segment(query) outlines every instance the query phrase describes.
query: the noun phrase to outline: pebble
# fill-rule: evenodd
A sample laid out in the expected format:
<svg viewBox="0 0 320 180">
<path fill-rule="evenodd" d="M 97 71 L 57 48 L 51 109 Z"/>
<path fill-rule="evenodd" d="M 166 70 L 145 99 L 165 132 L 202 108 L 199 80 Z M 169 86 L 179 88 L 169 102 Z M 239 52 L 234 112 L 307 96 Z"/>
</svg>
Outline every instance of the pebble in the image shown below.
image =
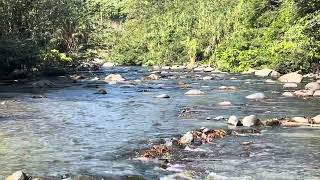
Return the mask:
<svg viewBox="0 0 320 180">
<path fill-rule="evenodd" d="M 196 89 L 191 89 L 193 90 L 190 90 L 184 94 L 187 95 L 201 95 L 205 93 L 200 90 Z"/>
<path fill-rule="evenodd" d="M 156 98 L 170 98 L 170 96 L 166 94 L 163 94 L 156 96 Z"/>
<path fill-rule="evenodd" d="M 246 96 L 247 99 L 258 100 L 264 99 L 265 97 L 264 93 L 256 93 Z"/>
<path fill-rule="evenodd" d="M 233 104 L 229 101 L 224 101 L 217 104 L 220 106 L 231 106 Z"/>
</svg>

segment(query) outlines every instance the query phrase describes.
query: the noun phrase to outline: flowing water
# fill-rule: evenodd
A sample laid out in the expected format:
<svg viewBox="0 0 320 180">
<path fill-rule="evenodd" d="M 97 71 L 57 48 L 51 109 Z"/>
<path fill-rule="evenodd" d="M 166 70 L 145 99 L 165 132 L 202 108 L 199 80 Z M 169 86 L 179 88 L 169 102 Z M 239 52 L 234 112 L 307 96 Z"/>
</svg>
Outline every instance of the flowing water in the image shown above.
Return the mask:
<svg viewBox="0 0 320 180">
<path fill-rule="evenodd" d="M 108 91 L 108 95 L 100 95 L 94 94 L 96 90 L 80 86 L 74 86 L 42 92 L 46 94 L 48 98 L 40 99 L 32 99 L 30 95 L 40 92 L 29 91 L 25 89 L 1 86 L 0 93 L 1 100 L 7 100 L 6 104 L 0 104 L 0 180 L 17 170 L 23 169 L 37 176 L 60 176 L 66 174 L 79 174 L 97 176 L 137 175 L 146 179 L 157 179 L 174 173 L 162 169 L 150 162 L 141 162 L 134 159 L 136 153 L 139 149 L 148 147 L 152 141 L 175 137 L 188 131 L 199 127 L 218 128 L 227 128 L 225 120 L 214 120 L 214 117 L 236 115 L 240 117 L 247 115 L 255 114 L 261 119 L 289 116 L 313 116 L 320 114 L 319 99 L 286 98 L 281 96 L 283 89 L 281 84 L 276 83 L 266 83 L 265 79 L 246 75 L 215 73 L 215 79 L 209 81 L 199 80 L 205 74 L 199 73 L 171 72 L 171 76 L 157 81 L 144 81 L 133 84 L 99 85 Z M 260 135 L 246 136 L 231 136 L 217 140 L 210 144 L 199 146 L 206 152 L 182 152 L 181 158 L 177 163 L 183 165 L 185 170 L 196 174 L 194 179 L 200 179 L 210 175 L 217 179 L 320 179 L 320 129 L 314 128 L 265 128 Z M 139 79 L 148 73 L 146 69 L 134 67 L 124 67 L 106 70 L 99 76 L 103 77 L 110 73 L 120 73 L 128 80 Z M 192 88 L 200 89 L 206 93 L 202 96 L 184 96 L 187 90 L 179 87 L 178 83 L 186 83 Z M 249 101 L 244 97 L 255 92 L 264 92 L 267 98 L 262 101 Z M 197 112 L 184 117 L 178 117 L 181 109 L 189 108 Z M 217 88 L 223 85 L 239 87 L 237 91 L 222 91 Z M 228 107 L 221 107 L 216 104 L 225 100 L 230 101 L 234 104 Z M 164 93 L 169 94 L 171 99 L 159 99 L 154 97 Z M 253 141 L 253 145 L 243 146 L 241 142 Z M 211 120 L 205 119 L 211 116 Z"/>
</svg>

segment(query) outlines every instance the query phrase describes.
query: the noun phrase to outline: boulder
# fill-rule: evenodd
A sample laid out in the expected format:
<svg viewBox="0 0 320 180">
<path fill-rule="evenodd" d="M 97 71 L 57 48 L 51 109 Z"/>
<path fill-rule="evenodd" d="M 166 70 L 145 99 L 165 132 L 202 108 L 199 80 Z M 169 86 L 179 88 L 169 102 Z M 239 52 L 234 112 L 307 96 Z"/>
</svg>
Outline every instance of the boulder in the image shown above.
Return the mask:
<svg viewBox="0 0 320 180">
<path fill-rule="evenodd" d="M 290 92 L 284 92 L 282 95 L 286 97 L 294 97 L 294 93 Z"/>
<path fill-rule="evenodd" d="M 312 118 L 313 122 L 316 124 L 320 124 L 320 114 Z"/>
<path fill-rule="evenodd" d="M 315 90 L 313 91 L 317 90 L 320 90 L 320 84 L 317 82 L 312 82 L 308 83 L 305 87 L 305 89 L 310 90 Z"/>
<path fill-rule="evenodd" d="M 295 96 L 304 97 L 313 96 L 314 92 L 313 90 L 297 90 L 299 91 L 295 91 L 294 94 Z"/>
<path fill-rule="evenodd" d="M 255 115 L 249 115 L 251 116 L 247 116 L 242 119 L 242 122 L 243 126 L 247 127 L 251 127 L 255 126 L 260 125 L 260 120 L 258 119 L 257 118 Z"/>
<path fill-rule="evenodd" d="M 256 93 L 246 96 L 247 99 L 256 100 L 260 100 L 265 98 L 265 97 L 264 93 Z"/>
<path fill-rule="evenodd" d="M 241 120 L 240 122 L 239 119 L 235 116 L 230 116 L 227 123 L 228 124 L 236 126 L 242 126 Z"/>
<path fill-rule="evenodd" d="M 52 82 L 48 80 L 39 80 L 41 81 L 34 82 L 32 85 L 33 88 L 52 88 L 57 86 Z"/>
<path fill-rule="evenodd" d="M 96 93 L 94 94 L 107 94 L 107 91 L 104 89 L 98 89 Z"/>
<path fill-rule="evenodd" d="M 187 95 L 201 95 L 205 93 L 200 90 L 196 89 L 191 89 L 193 90 L 190 90 L 184 94 Z"/>
<path fill-rule="evenodd" d="M 217 104 L 220 106 L 231 106 L 233 104 L 229 101 L 224 101 Z"/>
<path fill-rule="evenodd" d="M 316 90 L 313 95 L 313 96 L 318 97 L 320 97 L 320 90 Z"/>
<path fill-rule="evenodd" d="M 242 74 L 254 74 L 256 72 L 254 71 L 258 71 L 254 69 L 250 69 L 241 73 Z"/>
<path fill-rule="evenodd" d="M 277 78 L 281 76 L 282 75 L 278 72 L 273 70 L 270 74 L 269 76 L 272 77 Z"/>
<path fill-rule="evenodd" d="M 192 132 L 188 132 L 183 136 L 181 137 L 179 142 L 182 144 L 190 144 L 193 140 L 193 136 Z"/>
<path fill-rule="evenodd" d="M 291 73 L 289 73 L 281 76 L 278 80 L 281 82 L 285 83 L 289 82 L 296 83 L 300 83 L 302 81 L 303 77 L 302 75 L 295 72 Z"/>
<path fill-rule="evenodd" d="M 207 67 L 202 70 L 205 72 L 211 72 L 215 70 L 211 67 Z"/>
<path fill-rule="evenodd" d="M 303 117 L 294 117 L 290 119 L 292 120 L 292 121 L 300 123 L 309 123 L 309 120 Z"/>
<path fill-rule="evenodd" d="M 5 180 L 27 180 L 31 179 L 31 178 L 27 176 L 24 172 L 20 171 L 18 171 L 14 173 L 6 178 Z"/>
<path fill-rule="evenodd" d="M 148 76 L 144 77 L 144 80 L 158 80 L 162 77 L 158 74 L 151 74 Z"/>
<path fill-rule="evenodd" d="M 119 74 L 112 74 L 108 75 L 106 78 L 105 76 L 105 81 L 110 82 L 114 81 L 112 82 L 118 82 L 125 81 L 125 79 Z"/>
<path fill-rule="evenodd" d="M 254 72 L 256 76 L 267 77 L 278 77 L 280 76 L 280 72 L 279 74 L 278 72 L 271 69 L 260 69 L 262 70 L 257 70 Z"/>
<path fill-rule="evenodd" d="M 204 79 L 202 80 L 212 80 L 214 78 L 211 76 L 206 76 L 202 78 Z"/>
<path fill-rule="evenodd" d="M 115 64 L 111 62 L 107 62 L 103 64 L 102 67 L 103 68 L 110 68 L 115 66 Z"/>
<path fill-rule="evenodd" d="M 295 83 L 286 83 L 282 86 L 285 88 L 296 88 L 299 86 Z"/>
<path fill-rule="evenodd" d="M 197 67 L 192 70 L 196 71 L 204 71 L 205 67 Z"/>
<path fill-rule="evenodd" d="M 163 94 L 156 96 L 156 98 L 170 98 L 170 96 L 166 94 Z"/>
</svg>

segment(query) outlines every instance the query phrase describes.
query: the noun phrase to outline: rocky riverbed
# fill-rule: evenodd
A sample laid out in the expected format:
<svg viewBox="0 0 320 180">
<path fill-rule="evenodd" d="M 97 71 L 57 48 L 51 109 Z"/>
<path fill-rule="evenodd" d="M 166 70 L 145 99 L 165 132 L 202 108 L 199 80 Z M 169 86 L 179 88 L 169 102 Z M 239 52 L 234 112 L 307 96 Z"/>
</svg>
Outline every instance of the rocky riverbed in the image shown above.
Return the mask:
<svg viewBox="0 0 320 180">
<path fill-rule="evenodd" d="M 0 179 L 4 178 L 19 170 L 26 172 L 31 176 L 55 179 L 128 179 L 132 178 L 143 179 L 274 179 L 316 179 L 320 177 L 319 168 L 320 131 L 318 119 L 320 113 L 318 75 L 302 75 L 295 73 L 282 76 L 275 71 L 266 69 L 245 74 L 231 74 L 215 71 L 211 68 L 199 68 L 191 72 L 178 67 L 155 70 L 137 67 L 111 67 L 107 66 L 98 72 L 83 72 L 73 76 L 19 83 L 0 84 L 0 135 L 1 139 L 0 150 Z"/>
</svg>

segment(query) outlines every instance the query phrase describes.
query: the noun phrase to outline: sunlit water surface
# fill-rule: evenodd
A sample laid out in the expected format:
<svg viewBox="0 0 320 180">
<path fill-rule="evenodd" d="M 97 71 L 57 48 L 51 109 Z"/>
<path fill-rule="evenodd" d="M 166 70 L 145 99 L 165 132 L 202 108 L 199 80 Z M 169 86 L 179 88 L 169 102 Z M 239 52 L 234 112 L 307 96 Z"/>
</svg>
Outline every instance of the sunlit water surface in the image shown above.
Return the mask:
<svg viewBox="0 0 320 180">
<path fill-rule="evenodd" d="M 0 175 L 1 179 L 17 170 L 24 169 L 34 175 L 41 176 L 60 176 L 64 174 L 115 175 L 137 175 L 147 179 L 159 178 L 173 173 L 161 169 L 151 163 L 145 163 L 134 160 L 135 152 L 139 149 L 148 147 L 151 141 L 166 138 L 176 137 L 190 130 L 204 126 L 210 128 L 227 128 L 225 120 L 206 120 L 207 117 L 227 116 L 234 115 L 241 116 L 255 114 L 262 119 L 289 116 L 312 116 L 320 114 L 319 99 L 311 99 L 285 98 L 281 96 L 283 89 L 281 84 L 275 83 L 266 83 L 264 79 L 248 75 L 214 74 L 217 78 L 209 81 L 197 80 L 196 74 L 205 75 L 201 73 L 174 73 L 173 77 L 190 74 L 191 78 L 184 79 L 168 78 L 157 81 L 147 81 L 133 85 L 112 85 L 104 84 L 99 86 L 108 90 L 108 95 L 98 95 L 93 93 L 97 90 L 79 86 L 57 89 L 45 92 L 48 98 L 42 99 L 32 99 L 29 91 L 2 87 L 0 94 L 2 100 L 17 100 L 0 106 Z M 185 165 L 186 170 L 196 172 L 198 178 L 204 178 L 210 173 L 221 179 L 320 179 L 320 129 L 314 128 L 266 128 L 260 135 L 240 137 L 232 136 L 218 140 L 211 144 L 200 146 L 207 152 L 185 152 L 179 163 Z M 146 69 L 131 67 L 124 67 L 105 71 L 99 76 L 103 77 L 110 73 L 120 72 L 126 79 L 139 79 L 147 73 Z M 183 95 L 188 89 L 181 89 L 177 83 L 188 83 L 191 88 L 201 89 L 206 95 L 190 97 Z M 256 92 L 264 92 L 268 98 L 262 101 L 248 101 L 245 96 Z M 178 117 L 179 113 L 183 108 L 189 108 L 200 111 L 185 118 Z M 217 88 L 223 85 L 239 87 L 238 91 L 222 91 Z M 221 107 L 216 104 L 225 100 L 230 101 L 234 104 L 229 107 Z M 169 94 L 171 99 L 158 99 L 153 97 L 164 93 Z M 241 142 L 253 141 L 255 143 L 249 146 L 242 146 Z M 231 76 L 238 79 L 230 80 Z"/>
</svg>

